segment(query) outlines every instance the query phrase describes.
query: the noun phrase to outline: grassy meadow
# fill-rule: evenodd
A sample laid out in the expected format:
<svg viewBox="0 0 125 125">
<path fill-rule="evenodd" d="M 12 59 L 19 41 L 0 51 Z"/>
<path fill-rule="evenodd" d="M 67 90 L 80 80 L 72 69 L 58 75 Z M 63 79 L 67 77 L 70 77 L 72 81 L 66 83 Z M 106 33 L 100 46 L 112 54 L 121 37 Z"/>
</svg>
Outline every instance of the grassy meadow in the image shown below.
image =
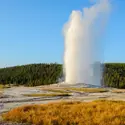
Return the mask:
<svg viewBox="0 0 125 125">
<path fill-rule="evenodd" d="M 62 88 L 63 89 L 47 89 L 46 88 L 42 89 L 42 90 L 50 92 L 59 93 L 66 93 L 67 91 Z"/>
<path fill-rule="evenodd" d="M 65 88 L 65 90 L 72 91 L 82 92 L 95 93 L 99 93 L 108 92 L 108 90 L 104 88 Z"/>
<path fill-rule="evenodd" d="M 125 89 L 115 89 L 110 92 L 114 93 L 125 93 Z"/>
<path fill-rule="evenodd" d="M 9 84 L 3 85 L 4 84 L 0 84 L 0 91 L 1 89 L 10 88 L 11 86 Z"/>
<path fill-rule="evenodd" d="M 44 93 L 46 94 L 40 93 L 35 93 L 31 94 L 23 94 L 24 96 L 33 97 L 48 97 L 61 96 L 70 96 L 70 94 L 68 93 Z"/>
<path fill-rule="evenodd" d="M 97 100 L 99 101 L 87 102 L 61 102 L 45 104 L 37 105 L 29 105 L 20 107 L 13 109 L 7 113 L 3 114 L 2 116 L 4 121 L 18 122 L 31 124 L 38 125 L 125 125 L 125 102 L 119 101 L 113 101 Z"/>
</svg>

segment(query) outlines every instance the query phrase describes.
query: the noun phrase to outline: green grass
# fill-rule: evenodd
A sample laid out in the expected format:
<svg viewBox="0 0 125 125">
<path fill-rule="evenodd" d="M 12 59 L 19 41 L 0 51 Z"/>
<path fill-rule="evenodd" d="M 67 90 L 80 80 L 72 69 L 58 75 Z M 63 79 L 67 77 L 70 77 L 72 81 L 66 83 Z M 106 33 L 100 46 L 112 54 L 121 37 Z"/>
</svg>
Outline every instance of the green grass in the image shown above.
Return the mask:
<svg viewBox="0 0 125 125">
<path fill-rule="evenodd" d="M 39 93 L 36 93 L 32 94 L 23 94 L 24 96 L 33 97 L 48 97 L 61 96 L 70 96 L 70 94 L 68 93 L 59 93 L 47 94 Z"/>
<path fill-rule="evenodd" d="M 54 92 L 59 93 L 67 93 L 66 90 L 53 89 L 43 89 L 43 90 L 52 92 L 56 93 Z"/>
<path fill-rule="evenodd" d="M 65 90 L 73 91 L 82 92 L 95 93 L 99 93 L 108 92 L 108 90 L 101 88 L 65 88 Z"/>
</svg>

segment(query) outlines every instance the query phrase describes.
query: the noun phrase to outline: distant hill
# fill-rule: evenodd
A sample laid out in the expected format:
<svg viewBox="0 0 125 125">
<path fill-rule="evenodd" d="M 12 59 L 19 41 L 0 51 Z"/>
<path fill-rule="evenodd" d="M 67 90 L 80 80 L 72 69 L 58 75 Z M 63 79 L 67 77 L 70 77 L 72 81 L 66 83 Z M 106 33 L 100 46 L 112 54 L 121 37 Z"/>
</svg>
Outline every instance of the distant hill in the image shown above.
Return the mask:
<svg viewBox="0 0 125 125">
<path fill-rule="evenodd" d="M 5 68 L 1 68 L 0 71 L 0 83 L 3 84 L 9 84 L 24 85 L 31 86 L 40 85 L 44 85 L 56 83 L 59 77 L 61 76 L 62 72 L 62 65 L 56 63 L 52 63 L 48 64 L 42 63 L 44 64 L 33 64 L 18 66 L 11 67 Z"/>
<path fill-rule="evenodd" d="M 11 67 L 5 68 L 1 68 L 0 71 L 0 84 L 11 84 L 22 85 L 31 86 L 42 85 L 46 85 L 56 83 L 59 81 L 63 82 L 61 80 L 61 79 L 63 75 L 63 71 L 62 64 L 52 63 L 49 64 L 45 63 L 40 63 L 42 64 L 33 64 L 18 66 Z M 104 65 L 103 63 L 104 70 L 102 79 L 102 83 L 100 83 L 104 86 L 109 87 L 121 88 L 125 88 L 125 63 L 105 63 Z"/>
</svg>

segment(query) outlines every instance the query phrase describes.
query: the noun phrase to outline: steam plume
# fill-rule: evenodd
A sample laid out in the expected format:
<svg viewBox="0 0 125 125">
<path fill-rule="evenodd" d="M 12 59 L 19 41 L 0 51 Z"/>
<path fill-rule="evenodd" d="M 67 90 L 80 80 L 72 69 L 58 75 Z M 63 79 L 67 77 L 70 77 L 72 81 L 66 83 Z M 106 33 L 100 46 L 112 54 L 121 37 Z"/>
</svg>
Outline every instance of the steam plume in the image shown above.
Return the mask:
<svg viewBox="0 0 125 125">
<path fill-rule="evenodd" d="M 98 38 L 100 37 L 102 30 L 103 32 L 105 22 L 106 22 L 108 14 L 110 11 L 110 4 L 109 0 L 99 0 L 97 3 L 89 8 L 84 8 L 82 12 L 80 11 L 72 11 L 68 22 L 64 25 L 64 29 L 63 30 L 65 43 L 64 60 L 64 66 L 65 82 L 70 84 L 77 83 L 85 83 L 89 84 L 98 85 L 100 84 L 101 70 L 100 63 L 96 63 L 96 62 L 100 62 L 102 59 L 103 51 L 99 48 L 101 48 L 101 42 Z"/>
</svg>

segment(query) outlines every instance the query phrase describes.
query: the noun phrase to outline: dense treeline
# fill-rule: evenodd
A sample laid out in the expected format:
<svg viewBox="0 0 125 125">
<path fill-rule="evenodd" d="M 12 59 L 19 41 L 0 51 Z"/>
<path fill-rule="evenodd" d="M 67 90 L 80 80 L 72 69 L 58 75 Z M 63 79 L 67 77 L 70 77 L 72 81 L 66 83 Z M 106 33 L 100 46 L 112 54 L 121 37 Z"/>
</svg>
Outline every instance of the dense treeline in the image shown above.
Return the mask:
<svg viewBox="0 0 125 125">
<path fill-rule="evenodd" d="M 103 83 L 105 86 L 119 88 L 125 88 L 125 63 L 108 63 L 104 65 L 104 69 L 103 78 L 104 83 Z"/>
<path fill-rule="evenodd" d="M 59 82 L 58 81 L 60 77 L 61 79 L 62 73 L 62 65 L 60 64 L 55 63 L 52 63 L 48 64 L 34 64 L 18 66 L 13 67 L 5 68 L 0 69 L 0 84 L 8 84 L 25 85 L 29 86 L 44 85 L 51 84 Z M 104 64 L 104 70 L 102 82 L 103 85 L 109 87 L 121 88 L 125 88 L 125 64 L 123 63 L 108 63 Z"/>
<path fill-rule="evenodd" d="M 51 84 L 56 83 L 59 77 L 61 77 L 62 71 L 61 73 L 62 69 L 62 65 L 54 63 L 50 63 L 52 64 L 32 64 L 28 65 L 18 66 L 13 67 L 5 68 L 0 69 L 0 83 L 3 84 L 7 84 L 24 85 L 31 86 L 40 85 Z"/>
</svg>

